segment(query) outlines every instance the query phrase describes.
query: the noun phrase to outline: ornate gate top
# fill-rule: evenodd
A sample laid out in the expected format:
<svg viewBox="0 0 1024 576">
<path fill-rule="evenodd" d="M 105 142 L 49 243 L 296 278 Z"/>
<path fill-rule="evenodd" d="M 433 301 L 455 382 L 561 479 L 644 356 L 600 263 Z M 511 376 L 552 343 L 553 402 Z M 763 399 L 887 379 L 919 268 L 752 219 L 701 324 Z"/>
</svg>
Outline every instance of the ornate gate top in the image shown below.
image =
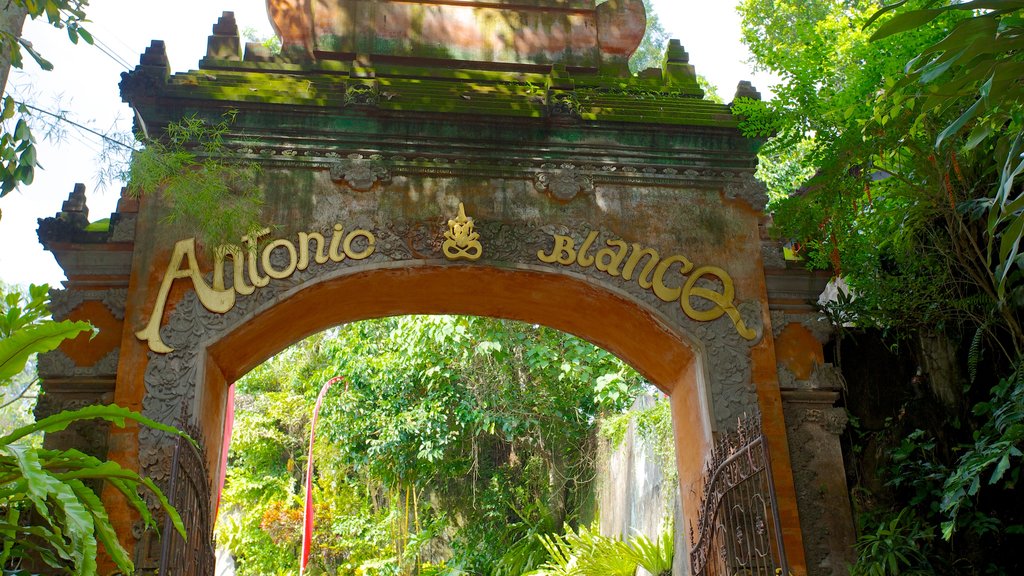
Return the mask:
<svg viewBox="0 0 1024 576">
<path fill-rule="evenodd" d="M 594 0 L 440 0 L 420 1 L 366 0 L 267 0 L 268 13 L 280 38 L 286 55 L 309 59 L 332 58 L 339 54 L 367 54 L 376 56 L 425 57 L 448 60 L 485 61 L 524 64 L 561 64 L 578 67 L 597 68 L 603 63 L 624 63 L 639 45 L 646 29 L 646 14 L 642 0 L 610 0 L 596 7 Z"/>
</svg>

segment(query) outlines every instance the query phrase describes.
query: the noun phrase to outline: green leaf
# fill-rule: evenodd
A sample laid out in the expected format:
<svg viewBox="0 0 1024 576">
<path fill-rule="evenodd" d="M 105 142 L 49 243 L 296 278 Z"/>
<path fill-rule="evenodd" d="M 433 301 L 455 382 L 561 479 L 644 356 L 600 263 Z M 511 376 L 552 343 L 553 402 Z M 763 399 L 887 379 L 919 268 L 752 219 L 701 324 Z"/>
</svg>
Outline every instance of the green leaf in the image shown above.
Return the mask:
<svg viewBox="0 0 1024 576">
<path fill-rule="evenodd" d="M 58 322 L 49 321 L 42 323 L 28 326 L 16 332 L 6 339 L 0 341 L 0 381 L 4 381 L 21 372 L 32 354 L 48 352 L 56 348 L 65 340 L 77 337 L 80 333 L 91 330 L 92 326 L 86 322 L 78 322 L 66 321 Z"/>
<path fill-rule="evenodd" d="M 967 110 L 956 120 L 944 129 L 939 135 L 936 140 L 935 147 L 939 148 L 945 139 L 959 132 L 968 122 L 976 117 L 983 109 L 986 104 L 986 98 L 978 98 L 971 107 Z M 987 83 L 990 87 L 992 79 L 990 77 Z"/>
<path fill-rule="evenodd" d="M 23 141 L 31 139 L 31 132 L 27 123 L 24 118 L 18 120 L 14 133 L 14 139 L 18 141 Z"/>
<path fill-rule="evenodd" d="M 90 488 L 80 481 L 71 479 L 68 483 L 80 501 L 84 503 L 92 515 L 96 534 L 110 557 L 124 574 L 134 574 L 134 565 L 128 553 L 119 542 L 116 532 L 111 524 L 102 502 Z"/>
<path fill-rule="evenodd" d="M 941 9 L 928 9 L 926 10 L 916 10 L 898 14 L 881 25 L 870 38 L 871 41 L 879 40 L 889 36 L 910 30 L 923 25 L 933 20 L 945 11 Z"/>
<path fill-rule="evenodd" d="M 123 428 L 126 420 L 131 420 L 151 428 L 186 438 L 196 445 L 185 433 L 167 425 L 154 421 L 126 408 L 113 404 L 104 406 L 90 406 L 78 410 L 62 412 L 18 429 L 7 435 L 0 438 L 0 446 L 9 444 L 23 437 L 37 432 L 52 433 L 64 430 L 71 424 L 80 420 L 99 418 L 113 423 L 117 426 Z"/>
<path fill-rule="evenodd" d="M 1010 466 L 1010 454 L 1005 454 L 1000 460 L 989 480 L 989 485 L 996 484 L 1001 479 Z"/>
<path fill-rule="evenodd" d="M 23 49 L 25 49 L 40 67 L 43 71 L 53 71 L 53 64 L 48 61 L 44 58 L 32 47 L 31 43 L 24 39 L 19 37 L 18 42 Z"/>
</svg>

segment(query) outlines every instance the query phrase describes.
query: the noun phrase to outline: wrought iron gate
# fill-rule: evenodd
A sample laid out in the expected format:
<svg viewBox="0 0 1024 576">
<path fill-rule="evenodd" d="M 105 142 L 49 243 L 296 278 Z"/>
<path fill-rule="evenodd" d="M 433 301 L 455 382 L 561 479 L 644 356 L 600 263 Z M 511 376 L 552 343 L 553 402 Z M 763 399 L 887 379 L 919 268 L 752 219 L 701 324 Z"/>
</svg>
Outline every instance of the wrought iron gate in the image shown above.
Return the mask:
<svg viewBox="0 0 1024 576">
<path fill-rule="evenodd" d="M 697 531 L 690 527 L 691 549 L 690 563 L 692 576 L 789 575 L 789 570 L 781 537 L 779 517 L 767 446 L 758 419 L 740 419 L 736 431 L 725 436 L 715 447 L 705 473 L 703 499 L 699 513 Z"/>
<path fill-rule="evenodd" d="M 181 517 L 188 536 L 187 541 L 174 529 L 169 517 L 165 520 L 162 535 L 161 551 L 158 575 L 163 576 L 213 576 L 215 569 L 215 555 L 212 537 L 212 515 L 210 509 L 210 490 L 204 457 L 200 450 L 185 438 L 178 438 L 173 457 L 168 495 L 169 500 Z"/>
</svg>

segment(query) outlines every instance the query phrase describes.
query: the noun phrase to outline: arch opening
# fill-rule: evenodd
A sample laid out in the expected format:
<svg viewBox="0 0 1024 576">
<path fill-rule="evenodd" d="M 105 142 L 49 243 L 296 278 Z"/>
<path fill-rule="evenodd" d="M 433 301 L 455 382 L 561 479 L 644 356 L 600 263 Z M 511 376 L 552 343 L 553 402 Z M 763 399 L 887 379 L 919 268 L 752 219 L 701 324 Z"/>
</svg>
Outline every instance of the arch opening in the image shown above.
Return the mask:
<svg viewBox="0 0 1024 576">
<path fill-rule="evenodd" d="M 219 542 L 235 542 L 239 570 L 274 573 L 273 561 L 295 561 L 288 547 L 301 535 L 299 494 L 305 481 L 307 442 L 315 392 L 326 380 L 341 377 L 325 394 L 316 434 L 314 502 L 318 513 L 310 565 L 330 571 L 394 554 L 403 570 L 459 566 L 471 573 L 490 574 L 500 566 L 509 575 L 539 567 L 541 547 L 535 535 L 563 534 L 563 523 L 586 530 L 599 523 L 602 535 L 627 541 L 642 533 L 656 543 L 666 533 L 674 536 L 679 563 L 687 558 L 682 540 L 687 522 L 675 509 L 679 505 L 669 401 L 617 357 L 568 334 L 536 325 L 485 318 L 448 315 L 401 317 L 355 322 L 311 336 L 277 355 L 236 381 L 234 423 L 229 471 L 220 507 Z M 611 375 L 624 387 L 599 384 Z M 524 550 L 533 554 L 532 564 L 522 566 Z M 238 546 L 236 542 L 264 541 L 264 546 Z M 359 532 L 348 531 L 357 516 Z"/>
<path fill-rule="evenodd" d="M 447 314 L 508 319 L 540 325 L 577 336 L 615 355 L 669 397 L 683 516 L 698 509 L 705 458 L 711 442 L 711 428 L 700 349 L 651 310 L 632 299 L 577 276 L 532 269 L 426 264 L 408 267 L 379 267 L 347 274 L 300 286 L 254 312 L 217 340 L 203 343 L 201 382 L 197 389 L 194 409 L 207 450 L 209 471 L 219 471 L 229 385 L 286 347 L 325 329 L 362 320 L 413 314 Z"/>
</svg>

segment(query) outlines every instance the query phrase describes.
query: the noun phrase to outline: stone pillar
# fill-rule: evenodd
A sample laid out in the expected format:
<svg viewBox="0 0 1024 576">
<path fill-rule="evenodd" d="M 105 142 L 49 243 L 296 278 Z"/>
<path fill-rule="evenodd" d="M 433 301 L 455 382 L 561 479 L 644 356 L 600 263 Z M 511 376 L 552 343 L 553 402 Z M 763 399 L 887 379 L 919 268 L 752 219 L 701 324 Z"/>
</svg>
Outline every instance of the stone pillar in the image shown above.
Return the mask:
<svg viewBox="0 0 1024 576">
<path fill-rule="evenodd" d="M 65 342 L 56 350 L 39 356 L 38 366 L 41 383 L 41 394 L 35 412 L 38 419 L 64 411 L 92 405 L 112 403 L 124 329 L 125 309 L 133 249 L 137 201 L 123 194 L 117 210 L 107 222 L 90 223 L 84 184 L 77 184 L 60 211 L 53 218 L 39 219 L 38 236 L 45 249 L 52 253 L 68 277 L 63 288 L 51 290 L 51 312 L 55 320 L 89 321 L 98 331 L 90 340 L 89 333 Z M 45 436 L 44 445 L 52 449 L 77 449 L 100 458 L 107 458 L 110 424 L 93 421 L 86 421 L 71 426 L 65 431 Z"/>
<path fill-rule="evenodd" d="M 831 327 L 815 304 L 830 275 L 805 270 L 802 263 L 787 263 L 781 256 L 781 246 L 765 241 L 766 274 L 779 380 L 801 525 L 809 576 L 848 575 L 848 565 L 854 561 L 855 532 L 846 479 L 840 436 L 847 423 L 846 410 L 834 407 L 843 386 L 842 376 L 831 364 L 825 364 L 823 345 L 831 337 Z"/>
</svg>

